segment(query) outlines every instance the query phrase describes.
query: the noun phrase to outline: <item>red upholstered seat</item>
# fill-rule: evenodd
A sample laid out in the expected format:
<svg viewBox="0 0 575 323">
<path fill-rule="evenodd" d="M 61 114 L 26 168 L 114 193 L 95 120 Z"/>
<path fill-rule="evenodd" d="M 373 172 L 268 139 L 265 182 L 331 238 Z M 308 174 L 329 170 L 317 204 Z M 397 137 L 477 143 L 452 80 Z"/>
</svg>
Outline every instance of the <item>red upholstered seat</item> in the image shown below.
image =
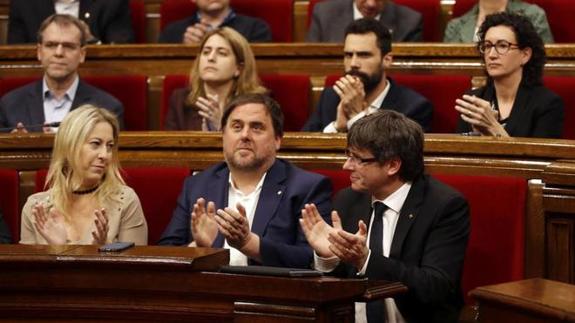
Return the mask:
<svg viewBox="0 0 575 323">
<path fill-rule="evenodd" d="M 148 130 L 147 90 L 147 77 L 144 75 L 120 75 L 116 76 L 87 76 L 82 78 L 84 81 L 105 91 L 112 95 L 124 104 L 124 116 L 125 130 L 136 131 L 141 131 Z M 18 77 L 14 78 L 6 78 L 0 80 L 0 96 L 14 89 L 32 82 L 38 80 L 38 77 Z"/>
<path fill-rule="evenodd" d="M 564 104 L 564 116 L 563 133 L 562 138 L 567 139 L 575 139 L 575 127 L 572 126 L 575 124 L 575 77 L 569 76 L 544 76 L 544 85 L 554 92 L 562 97 Z"/>
<path fill-rule="evenodd" d="M 293 38 L 292 34 L 293 30 L 293 0 L 234 0 L 231 5 L 237 13 L 249 16 L 258 17 L 267 22 L 271 29 L 273 42 L 291 42 Z M 161 19 L 160 24 L 161 30 L 170 23 L 191 16 L 196 10 L 196 4 L 188 0 L 164 0 L 161 5 L 160 10 Z"/>
<path fill-rule="evenodd" d="M 142 205 L 148 226 L 148 243 L 152 245 L 157 243 L 170 220 L 173 212 L 185 178 L 191 171 L 187 168 L 159 168 L 148 167 L 146 168 L 125 168 L 124 178 L 127 185 L 133 188 L 137 193 Z"/>
<path fill-rule="evenodd" d="M 0 169 L 0 209 L 1 209 L 6 223 L 11 233 L 13 243 L 17 243 L 20 239 L 20 218 L 19 195 L 19 178 L 18 171 L 11 169 Z"/>
<path fill-rule="evenodd" d="M 414 90 L 430 100 L 433 105 L 433 116 L 432 120 L 431 133 L 454 133 L 456 129 L 457 123 L 459 116 L 457 112 L 454 108 L 456 99 L 462 96 L 465 91 L 471 88 L 471 77 L 463 75 L 429 75 L 407 74 L 394 74 L 389 76 L 399 84 L 406 86 Z M 338 75 L 330 75 L 326 77 L 325 86 L 332 86 L 340 76 Z"/>
<path fill-rule="evenodd" d="M 491 284 L 523 279 L 524 275 L 525 210 L 527 191 L 527 183 L 525 179 L 513 177 L 476 176 L 439 174 L 434 177 L 461 192 L 467 199 L 470 207 L 471 217 L 471 234 L 465 258 L 462 282 L 462 288 L 468 303 L 467 293 L 475 287 Z M 334 194 L 341 189 L 350 185 L 349 172 L 342 170 L 313 170 L 330 178 L 334 187 Z"/>
<path fill-rule="evenodd" d="M 146 18 L 145 5 L 143 0 L 130 0 L 130 10 L 131 22 L 135 37 L 136 43 L 146 43 Z"/>
<path fill-rule="evenodd" d="M 478 1 L 476 0 L 456 0 L 452 8 L 452 17 L 455 18 L 461 16 L 471 9 L 474 5 L 478 3 Z"/>
<path fill-rule="evenodd" d="M 299 131 L 305 123 L 309 115 L 310 110 L 309 105 L 310 100 L 311 82 L 308 75 L 298 75 L 271 74 L 267 75 L 260 75 L 263 85 L 271 91 L 270 95 L 279 103 L 284 114 L 284 131 Z M 186 86 L 188 77 L 185 75 L 166 75 L 163 85 L 161 109 L 161 117 L 160 117 L 162 128 L 164 125 L 165 118 L 168 112 L 170 96 L 175 89 Z"/>
<path fill-rule="evenodd" d="M 127 185 L 133 189 L 139 197 L 146 219 L 148 227 L 148 244 L 152 245 L 157 243 L 170 220 L 185 178 L 190 172 L 189 168 L 148 167 L 143 168 L 127 168 L 123 169 L 123 177 Z M 43 191 L 47 172 L 46 169 L 37 171 L 36 178 L 36 192 Z"/>
<path fill-rule="evenodd" d="M 442 36 L 439 27 L 439 22 L 441 11 L 440 0 L 394 0 L 395 3 L 406 6 L 421 13 L 423 17 L 423 40 L 427 42 L 435 42 L 440 41 Z M 308 27 L 311 22 L 314 7 L 318 2 L 325 1 L 323 0 L 310 0 L 309 2 L 307 15 L 308 23 Z"/>
<path fill-rule="evenodd" d="M 513 177 L 437 175 L 436 178 L 460 191 L 468 200 L 471 212 L 471 233 L 465 258 L 462 282 L 462 288 L 467 301 L 469 303 L 468 292 L 476 287 L 524 279 L 525 210 L 527 190 L 527 183 L 525 179 Z"/>
</svg>

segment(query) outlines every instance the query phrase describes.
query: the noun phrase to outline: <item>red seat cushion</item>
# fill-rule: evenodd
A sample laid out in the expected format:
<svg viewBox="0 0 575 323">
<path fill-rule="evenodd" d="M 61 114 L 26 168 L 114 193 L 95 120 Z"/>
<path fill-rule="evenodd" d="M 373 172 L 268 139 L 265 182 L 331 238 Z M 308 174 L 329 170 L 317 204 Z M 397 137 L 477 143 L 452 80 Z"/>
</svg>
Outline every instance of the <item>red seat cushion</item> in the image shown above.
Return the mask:
<svg viewBox="0 0 575 323">
<path fill-rule="evenodd" d="M 470 10 L 479 1 L 475 0 L 456 0 L 452 8 L 452 17 L 454 18 L 462 16 L 464 14 Z"/>
<path fill-rule="evenodd" d="M 575 77 L 571 76 L 544 76 L 544 85 L 557 94 L 562 97 L 564 104 L 564 114 L 563 133 L 562 138 L 567 139 L 575 139 L 575 127 L 571 126 L 575 123 L 575 93 L 573 90 L 575 87 Z"/>
<path fill-rule="evenodd" d="M 298 75 L 270 74 L 268 75 L 260 75 L 263 85 L 270 90 L 270 94 L 280 105 L 284 114 L 284 131 L 299 131 L 305 123 L 309 115 L 310 110 L 309 105 L 310 100 L 311 82 L 308 75 Z M 184 75 L 166 75 L 164 79 L 162 94 L 161 116 L 160 117 L 162 129 L 169 109 L 169 101 L 172 93 L 175 89 L 187 86 L 188 76 Z"/>
<path fill-rule="evenodd" d="M 0 169 L 0 209 L 1 209 L 6 223 L 11 233 L 13 243 L 17 243 L 20 239 L 20 223 L 19 190 L 19 178 L 18 171 L 11 169 Z"/>
<path fill-rule="evenodd" d="M 146 18 L 145 5 L 143 0 L 130 0 L 130 10 L 131 22 L 135 37 L 136 43 L 146 43 Z"/>
<path fill-rule="evenodd" d="M 231 7 L 238 13 L 243 15 L 261 18 L 270 26 L 273 41 L 278 42 L 291 42 L 293 38 L 292 34 L 293 26 L 293 0 L 234 0 Z M 196 7 L 195 3 L 188 0 L 164 0 L 161 5 L 160 10 L 161 19 L 159 27 L 163 30 L 165 26 L 172 22 L 183 19 L 190 16 L 196 11 Z"/>
</svg>

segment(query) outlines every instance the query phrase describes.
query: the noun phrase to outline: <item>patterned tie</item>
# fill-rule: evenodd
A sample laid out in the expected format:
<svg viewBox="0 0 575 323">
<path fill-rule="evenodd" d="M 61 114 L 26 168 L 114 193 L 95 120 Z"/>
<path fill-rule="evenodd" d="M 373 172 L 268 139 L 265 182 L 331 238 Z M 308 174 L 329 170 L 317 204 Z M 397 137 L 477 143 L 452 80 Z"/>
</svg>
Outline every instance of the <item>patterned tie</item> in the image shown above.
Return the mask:
<svg viewBox="0 0 575 323">
<path fill-rule="evenodd" d="M 381 202 L 375 202 L 373 207 L 374 209 L 374 216 L 371 228 L 369 243 L 369 247 L 371 251 L 371 256 L 379 255 L 383 255 L 383 215 L 388 206 Z M 367 323 L 385 322 L 385 309 L 383 300 L 379 300 L 366 303 Z"/>
</svg>

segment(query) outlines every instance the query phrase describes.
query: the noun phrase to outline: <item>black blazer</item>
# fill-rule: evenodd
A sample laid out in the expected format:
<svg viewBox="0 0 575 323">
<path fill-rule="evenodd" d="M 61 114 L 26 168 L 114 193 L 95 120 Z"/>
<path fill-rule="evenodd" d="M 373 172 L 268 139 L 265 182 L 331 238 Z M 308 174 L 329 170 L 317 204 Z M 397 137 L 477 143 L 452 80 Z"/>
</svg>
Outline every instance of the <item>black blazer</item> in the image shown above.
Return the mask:
<svg viewBox="0 0 575 323">
<path fill-rule="evenodd" d="M 259 18 L 251 17 L 238 14 L 234 14 L 234 17 L 224 22 L 220 27 L 229 27 L 235 30 L 243 36 L 250 42 L 267 42 L 272 41 L 272 36 L 271 29 L 265 21 Z M 182 43 L 184 34 L 187 28 L 199 22 L 195 12 L 193 15 L 187 18 L 173 22 L 166 26 L 160 35 L 159 40 L 160 43 Z"/>
<path fill-rule="evenodd" d="M 4 131 L 8 131 L 16 127 L 18 122 L 22 122 L 25 128 L 29 131 L 42 131 L 42 126 L 30 127 L 27 125 L 39 125 L 44 123 L 45 119 L 43 105 L 42 84 L 42 80 L 37 81 L 16 89 L 3 96 L 0 100 L 0 127 L 5 128 Z M 124 108 L 121 102 L 111 95 L 99 89 L 84 82 L 80 79 L 71 110 L 88 103 L 108 110 L 116 115 L 120 124 L 123 129 Z"/>
<path fill-rule="evenodd" d="M 388 78 L 391 88 L 382 103 L 381 108 L 392 110 L 399 112 L 419 123 L 426 132 L 430 130 L 433 111 L 433 107 L 430 101 L 418 93 L 407 87 L 395 83 L 392 79 Z M 330 123 L 335 121 L 337 113 L 337 107 L 340 101 L 339 97 L 332 87 L 324 89 L 322 93 L 317 107 L 302 129 L 302 131 L 310 131 L 321 132 Z"/>
<path fill-rule="evenodd" d="M 528 86 L 522 83 L 519 88 L 510 114 L 505 125 L 505 129 L 511 137 L 530 137 L 553 138 L 560 138 L 562 134 L 564 118 L 564 106 L 562 98 L 543 86 Z M 496 102 L 496 93 L 493 84 L 488 86 L 469 91 L 468 94 L 476 96 L 491 102 Z M 458 122 L 457 133 L 471 132 L 471 125 L 467 123 L 460 118 Z"/>
<path fill-rule="evenodd" d="M 130 43 L 135 41 L 135 37 L 132 28 L 129 3 L 129 0 L 80 0 L 79 18 L 85 22 L 90 28 L 91 32 L 95 38 L 105 43 Z M 10 1 L 10 5 L 7 44 L 32 43 L 36 43 L 38 30 L 41 24 L 46 18 L 55 13 L 54 0 L 29 0 L 19 1 Z"/>
<path fill-rule="evenodd" d="M 450 187 L 428 176 L 423 176 L 414 181 L 399 216 L 392 243 L 389 257 L 371 254 L 365 275 L 371 280 L 399 281 L 408 287 L 408 293 L 394 297 L 397 306 L 404 318 L 409 322 L 456 322 L 463 302 L 460 284 L 464 258 L 470 231 L 470 222 L 468 204 L 462 195 Z M 339 192 L 334 199 L 334 206 L 341 218 L 344 231 L 357 232 L 360 218 L 368 225 L 371 215 L 371 196 L 348 188 Z M 358 272 L 349 266 L 344 264 L 335 270 L 352 276 Z"/>
</svg>

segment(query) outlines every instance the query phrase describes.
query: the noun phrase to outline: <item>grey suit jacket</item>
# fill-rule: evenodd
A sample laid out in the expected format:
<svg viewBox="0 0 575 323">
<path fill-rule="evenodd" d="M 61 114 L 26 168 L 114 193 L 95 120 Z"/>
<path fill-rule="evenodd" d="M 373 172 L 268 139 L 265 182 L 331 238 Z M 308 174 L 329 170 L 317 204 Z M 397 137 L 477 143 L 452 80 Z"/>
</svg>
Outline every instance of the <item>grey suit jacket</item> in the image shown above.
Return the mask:
<svg viewBox="0 0 575 323">
<path fill-rule="evenodd" d="M 0 100 L 0 127 L 6 132 L 16 127 L 17 123 L 22 122 L 28 131 L 37 132 L 42 131 L 42 125 L 45 121 L 43 105 L 42 84 L 42 80 L 37 81 L 16 89 L 3 96 Z M 116 115 L 122 129 L 123 127 L 124 108 L 121 102 L 111 95 L 99 89 L 84 82 L 80 79 L 77 90 L 71 109 L 72 110 L 84 104 L 92 104 L 99 107 L 107 109 Z"/>
<path fill-rule="evenodd" d="M 447 25 L 444 36 L 444 42 L 459 43 L 473 42 L 476 24 L 478 18 L 479 8 L 477 4 L 474 7 L 462 16 L 450 20 Z M 553 43 L 553 37 L 546 16 L 545 11 L 537 5 L 527 3 L 517 0 L 513 0 L 508 2 L 506 9 L 507 12 L 514 13 L 526 16 L 533 24 L 536 30 L 545 43 Z"/>
<path fill-rule="evenodd" d="M 353 0 L 331 0 L 318 3 L 314 8 L 311 25 L 307 35 L 306 40 L 310 42 L 343 42 L 346 27 L 353 21 Z M 392 40 L 396 42 L 403 41 L 407 42 L 412 41 L 422 41 L 423 18 L 420 13 L 410 8 L 390 2 L 387 2 L 379 20 L 384 25 L 389 28 L 392 34 Z"/>
</svg>

